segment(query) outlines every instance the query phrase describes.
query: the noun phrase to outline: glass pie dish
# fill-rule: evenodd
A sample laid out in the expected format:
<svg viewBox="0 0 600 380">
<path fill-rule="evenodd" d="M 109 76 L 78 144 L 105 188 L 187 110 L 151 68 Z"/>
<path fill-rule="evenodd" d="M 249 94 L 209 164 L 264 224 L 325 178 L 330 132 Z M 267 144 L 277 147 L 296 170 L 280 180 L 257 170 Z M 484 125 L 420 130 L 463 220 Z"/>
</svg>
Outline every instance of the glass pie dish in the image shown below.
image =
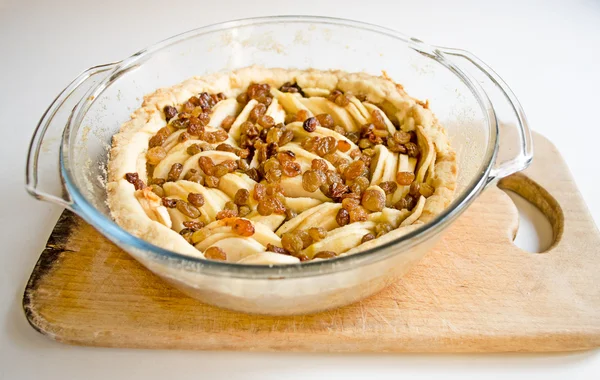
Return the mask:
<svg viewBox="0 0 600 380">
<path fill-rule="evenodd" d="M 373 294 L 396 281 L 434 245 L 441 235 L 485 187 L 501 178 L 526 168 L 532 159 L 532 141 L 523 110 L 512 92 L 499 76 L 480 60 L 466 51 L 429 45 L 389 29 L 348 20 L 301 16 L 282 16 L 233 21 L 201 28 L 173 37 L 141 51 L 122 61 L 89 68 L 64 89 L 46 111 L 36 129 L 30 146 L 26 171 L 27 191 L 37 198 L 56 203 L 74 212 L 149 269 L 187 294 L 209 304 L 249 313 L 280 315 L 311 313 L 351 303 Z M 106 201 L 106 165 L 112 137 L 140 104 L 143 96 L 159 88 L 173 85 L 190 77 L 242 68 L 252 65 L 268 67 L 331 69 L 380 75 L 383 71 L 415 97 L 428 100 L 431 108 L 447 132 L 458 159 L 459 176 L 454 202 L 432 221 L 400 238 L 358 253 L 329 260 L 281 265 L 247 265 L 206 260 L 168 251 L 136 237 L 119 227 L 112 219 Z"/>
</svg>

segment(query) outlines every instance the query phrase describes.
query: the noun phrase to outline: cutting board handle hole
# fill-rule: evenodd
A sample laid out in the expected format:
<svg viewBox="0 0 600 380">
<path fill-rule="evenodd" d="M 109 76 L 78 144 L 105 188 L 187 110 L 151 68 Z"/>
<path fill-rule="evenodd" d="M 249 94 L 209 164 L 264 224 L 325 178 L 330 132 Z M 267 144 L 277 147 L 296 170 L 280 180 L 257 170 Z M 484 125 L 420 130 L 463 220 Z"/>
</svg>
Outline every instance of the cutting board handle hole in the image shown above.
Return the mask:
<svg viewBox="0 0 600 380">
<path fill-rule="evenodd" d="M 513 201 L 519 213 L 519 226 L 514 237 L 514 244 L 526 251 L 536 253 L 543 253 L 547 252 L 557 245 L 561 238 L 564 226 L 564 218 L 562 209 L 554 197 L 538 184 L 523 174 L 517 173 L 501 180 L 498 185 Z"/>
</svg>

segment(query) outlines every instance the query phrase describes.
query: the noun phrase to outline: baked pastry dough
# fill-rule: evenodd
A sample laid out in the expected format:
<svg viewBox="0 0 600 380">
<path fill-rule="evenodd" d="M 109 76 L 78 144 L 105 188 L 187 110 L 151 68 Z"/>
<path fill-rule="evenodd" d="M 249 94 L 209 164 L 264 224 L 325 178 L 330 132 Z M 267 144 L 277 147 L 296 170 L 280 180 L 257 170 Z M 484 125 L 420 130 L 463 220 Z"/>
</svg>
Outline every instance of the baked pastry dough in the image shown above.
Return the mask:
<svg viewBox="0 0 600 380">
<path fill-rule="evenodd" d="M 390 241 L 429 221 L 450 204 L 455 190 L 457 175 L 456 157 L 443 128 L 429 109 L 429 105 L 411 97 L 388 77 L 338 71 L 301 70 L 248 67 L 237 71 L 192 78 L 170 88 L 160 89 L 145 97 L 141 108 L 136 110 L 113 138 L 108 167 L 108 203 L 114 220 L 127 231 L 160 247 L 194 257 L 250 264 L 283 264 L 326 259 L 355 253 Z"/>
</svg>

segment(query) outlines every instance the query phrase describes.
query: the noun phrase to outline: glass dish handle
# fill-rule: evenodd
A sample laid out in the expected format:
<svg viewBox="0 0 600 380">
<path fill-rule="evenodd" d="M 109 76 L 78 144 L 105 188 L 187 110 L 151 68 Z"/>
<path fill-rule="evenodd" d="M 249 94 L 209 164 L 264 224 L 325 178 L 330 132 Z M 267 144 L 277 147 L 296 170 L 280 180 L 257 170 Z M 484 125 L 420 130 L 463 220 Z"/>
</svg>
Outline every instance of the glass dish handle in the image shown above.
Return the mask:
<svg viewBox="0 0 600 380">
<path fill-rule="evenodd" d="M 54 100 L 42 116 L 35 130 L 29 146 L 26 168 L 26 189 L 35 198 L 55 203 L 72 210 L 73 202 L 65 190 L 62 181 L 60 161 L 64 129 L 68 123 L 74 108 L 94 85 L 105 78 L 112 72 L 117 63 L 112 63 L 93 67 L 85 71 L 69 84 Z"/>
<path fill-rule="evenodd" d="M 497 181 L 507 176 L 523 170 L 529 166 L 533 157 L 533 144 L 531 134 L 525 114 L 516 96 L 502 78 L 485 63 L 468 51 L 442 47 L 436 47 L 439 51 L 447 55 L 462 58 L 462 61 L 452 60 L 463 68 L 477 80 L 486 92 L 492 104 L 498 125 L 498 134 L 499 148 L 495 163 L 488 179 L 488 185 Z M 473 65 L 479 70 L 471 70 Z"/>
</svg>

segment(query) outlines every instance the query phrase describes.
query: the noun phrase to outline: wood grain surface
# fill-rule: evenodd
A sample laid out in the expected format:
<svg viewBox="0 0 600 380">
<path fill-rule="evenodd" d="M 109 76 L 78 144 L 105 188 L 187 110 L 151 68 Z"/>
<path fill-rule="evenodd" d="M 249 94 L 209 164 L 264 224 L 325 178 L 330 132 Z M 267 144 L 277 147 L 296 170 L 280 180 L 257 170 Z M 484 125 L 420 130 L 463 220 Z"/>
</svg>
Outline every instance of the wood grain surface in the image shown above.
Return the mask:
<svg viewBox="0 0 600 380">
<path fill-rule="evenodd" d="M 377 352 L 460 352 L 559 351 L 587 349 L 600 346 L 600 235 L 562 159 L 554 146 L 541 136 L 535 135 L 536 157 L 531 167 L 521 174 L 504 179 L 499 185 L 521 194 L 545 213 L 553 226 L 555 242 L 547 252 L 539 254 L 522 251 L 512 243 L 518 224 L 518 213 L 510 198 L 499 188 L 487 189 L 446 233 L 436 247 L 399 282 L 369 299 L 343 308 L 306 316 L 278 317 L 246 315 L 206 305 L 184 295 L 158 278 L 72 213 L 65 210 L 34 269 L 24 294 L 23 305 L 27 319 L 36 330 L 57 341 L 81 345 L 120 347 L 271 351 Z"/>
</svg>

